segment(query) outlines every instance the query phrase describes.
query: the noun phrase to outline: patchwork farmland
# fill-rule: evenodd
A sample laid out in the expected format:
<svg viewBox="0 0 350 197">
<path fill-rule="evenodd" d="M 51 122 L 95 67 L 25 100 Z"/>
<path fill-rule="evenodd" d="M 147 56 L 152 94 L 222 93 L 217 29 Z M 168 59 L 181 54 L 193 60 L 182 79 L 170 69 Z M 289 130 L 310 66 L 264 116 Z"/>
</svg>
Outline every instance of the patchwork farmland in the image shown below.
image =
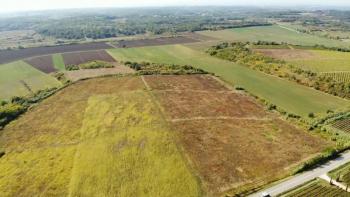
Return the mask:
<svg viewBox="0 0 350 197">
<path fill-rule="evenodd" d="M 65 65 L 77 65 L 85 63 L 96 60 L 99 60 L 107 62 L 115 62 L 115 59 L 108 54 L 105 50 L 101 50 L 97 51 L 90 51 L 82 52 L 66 53 L 62 54 L 64 61 Z"/>
<path fill-rule="evenodd" d="M 129 48 L 138 47 L 151 46 L 166 45 L 177 44 L 181 44 L 198 42 L 201 40 L 189 37 L 181 36 L 177 36 L 179 37 L 166 37 L 150 39 L 134 40 L 129 40 L 119 41 L 117 45 L 118 47 L 123 48 Z M 196 36 L 199 37 L 201 36 Z"/>
<path fill-rule="evenodd" d="M 1 51 L 0 56 L 0 64 L 8 63 L 14 61 L 33 57 L 59 53 L 71 52 L 84 51 L 96 50 L 109 49 L 113 47 L 109 45 L 104 42 L 97 42 L 95 43 L 88 43 L 78 44 L 66 45 L 47 47 L 42 47 L 30 48 L 15 50 Z"/>
<path fill-rule="evenodd" d="M 8 64 L 0 65 L 0 99 L 6 100 L 10 99 L 14 96 L 24 96 L 30 94 L 34 92 L 48 88 L 58 87 L 62 84 L 53 77 L 42 72 L 34 68 L 30 65 L 22 61 L 18 61 Z"/>
<path fill-rule="evenodd" d="M 236 190 L 250 183 L 261 183 L 262 178 L 268 182 L 289 173 L 288 168 L 319 152 L 331 144 L 283 121 L 277 115 L 267 112 L 255 101 L 242 93 L 233 91 L 212 77 L 205 75 L 171 76 L 114 77 L 90 79 L 73 84 L 49 98 L 4 129 L 0 140 L 1 148 L 7 152 L 0 160 L 0 189 L 4 196 L 30 195 L 86 196 L 118 194 L 119 196 L 201 196 L 206 193 L 216 196 L 232 189 Z M 186 107 L 190 105 L 194 108 L 189 114 Z M 43 169 L 51 174 L 42 174 Z M 225 106 L 218 105 L 224 102 Z"/>
<path fill-rule="evenodd" d="M 25 62 L 26 62 L 34 67 L 39 70 L 45 73 L 49 73 L 57 71 L 56 70 L 54 66 L 54 63 L 51 55 L 49 55 L 45 56 L 37 57 L 25 60 Z"/>
<path fill-rule="evenodd" d="M 212 37 L 222 41 L 241 41 L 245 42 L 247 41 L 251 42 L 264 41 L 276 42 L 280 43 L 282 42 L 291 44 L 307 46 L 322 45 L 333 47 L 350 47 L 349 43 L 343 42 L 341 41 L 328 39 L 313 35 L 301 33 L 291 29 L 276 25 L 270 26 L 249 27 L 239 28 L 235 28 L 226 30 L 214 31 L 204 31 L 196 32 L 202 35 Z"/>
<path fill-rule="evenodd" d="M 322 115 L 326 114 L 328 110 L 336 110 L 346 107 L 350 105 L 349 101 L 314 90 L 304 86 L 253 70 L 244 66 L 212 57 L 207 54 L 201 52 L 182 45 L 174 45 L 170 46 L 144 47 L 139 48 L 119 49 L 111 49 L 107 51 L 116 59 L 122 61 L 130 61 L 139 62 L 143 61 L 161 63 L 170 63 L 182 65 L 192 65 L 216 74 L 228 82 L 232 85 L 239 86 L 244 88 L 251 93 L 272 103 L 287 111 L 301 116 L 307 119 L 309 113 L 314 113 Z"/>
</svg>

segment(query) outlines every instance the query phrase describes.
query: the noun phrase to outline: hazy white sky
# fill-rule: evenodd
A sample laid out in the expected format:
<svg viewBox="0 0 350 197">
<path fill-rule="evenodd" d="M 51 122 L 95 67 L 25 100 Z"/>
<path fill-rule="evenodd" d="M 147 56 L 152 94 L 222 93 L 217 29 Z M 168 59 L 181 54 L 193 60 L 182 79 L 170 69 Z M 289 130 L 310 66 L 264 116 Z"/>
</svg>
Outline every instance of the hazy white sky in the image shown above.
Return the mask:
<svg viewBox="0 0 350 197">
<path fill-rule="evenodd" d="M 139 7 L 146 6 L 172 6 L 195 5 L 249 5 L 268 6 L 272 5 L 277 6 L 304 5 L 310 5 L 323 6 L 327 5 L 338 6 L 350 6 L 350 0 L 0 0 L 0 12 L 10 12 L 14 11 L 35 10 L 54 9 L 71 8 L 80 8 L 113 7 L 130 7 L 135 6 Z"/>
</svg>

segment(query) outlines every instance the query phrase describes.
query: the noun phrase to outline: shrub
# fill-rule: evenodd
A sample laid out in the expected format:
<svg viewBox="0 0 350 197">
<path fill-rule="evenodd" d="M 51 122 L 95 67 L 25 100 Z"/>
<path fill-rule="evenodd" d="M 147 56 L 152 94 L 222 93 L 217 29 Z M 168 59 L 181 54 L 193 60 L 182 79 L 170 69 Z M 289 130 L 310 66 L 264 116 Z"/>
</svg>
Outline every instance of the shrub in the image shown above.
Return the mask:
<svg viewBox="0 0 350 197">
<path fill-rule="evenodd" d="M 66 68 L 66 70 L 70 71 L 79 70 L 80 69 L 79 66 L 75 65 L 67 65 Z"/>
<path fill-rule="evenodd" d="M 114 65 L 108 62 L 101 61 L 97 60 L 98 61 L 93 61 L 82 64 L 81 64 L 78 66 L 82 69 L 91 69 L 106 68 L 113 68 L 114 66 Z"/>
</svg>

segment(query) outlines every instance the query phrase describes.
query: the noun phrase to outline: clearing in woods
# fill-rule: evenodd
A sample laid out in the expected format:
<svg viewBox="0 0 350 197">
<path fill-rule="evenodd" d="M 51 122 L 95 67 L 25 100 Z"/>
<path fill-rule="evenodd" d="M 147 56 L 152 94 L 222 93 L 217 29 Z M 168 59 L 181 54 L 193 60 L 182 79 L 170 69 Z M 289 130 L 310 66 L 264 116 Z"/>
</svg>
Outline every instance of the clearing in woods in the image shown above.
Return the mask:
<svg viewBox="0 0 350 197">
<path fill-rule="evenodd" d="M 241 28 L 237 28 L 225 30 L 215 31 L 204 31 L 196 32 L 202 35 L 212 37 L 224 41 L 242 41 L 246 42 L 247 41 L 251 42 L 262 41 L 273 41 L 281 43 L 283 42 L 291 44 L 313 46 L 317 44 L 322 45 L 333 47 L 350 47 L 350 44 L 345 42 L 334 40 L 329 39 L 312 35 L 301 33 L 275 25 L 271 26 L 247 27 Z"/>
<path fill-rule="evenodd" d="M 24 96 L 33 92 L 48 88 L 57 87 L 62 84 L 54 78 L 34 68 L 28 64 L 22 61 L 18 61 L 8 64 L 0 65 L 0 99 L 5 99 L 5 100 L 9 99 L 14 96 Z M 31 91 L 28 90 L 28 86 L 29 87 Z"/>
<path fill-rule="evenodd" d="M 6 153 L 0 160 L 0 188 L 4 196 L 31 196 L 35 194 L 63 196 L 94 196 L 98 195 L 137 196 L 201 196 L 207 192 L 217 197 L 224 191 L 251 183 L 258 185 L 288 174 L 288 168 L 319 152 L 331 144 L 291 125 L 266 111 L 250 97 L 227 88 L 211 76 L 203 75 L 193 76 L 171 76 L 119 77 L 97 78 L 78 82 L 62 90 L 46 100 L 4 128 L 0 141 L 1 147 Z M 193 109 L 189 114 L 186 107 L 193 105 Z"/>
<path fill-rule="evenodd" d="M 243 87 L 251 93 L 272 103 L 287 111 L 301 116 L 308 119 L 308 113 L 325 114 L 329 110 L 333 110 L 342 109 L 347 106 L 350 106 L 350 102 L 345 100 L 301 85 L 253 70 L 244 66 L 209 56 L 209 55 L 182 45 L 168 45 L 166 46 L 148 47 L 121 49 L 112 49 L 108 51 L 114 58 L 123 61 L 131 61 L 140 62 L 142 61 L 160 63 L 186 65 L 191 65 L 216 74 L 226 81 L 237 86 Z"/>
</svg>

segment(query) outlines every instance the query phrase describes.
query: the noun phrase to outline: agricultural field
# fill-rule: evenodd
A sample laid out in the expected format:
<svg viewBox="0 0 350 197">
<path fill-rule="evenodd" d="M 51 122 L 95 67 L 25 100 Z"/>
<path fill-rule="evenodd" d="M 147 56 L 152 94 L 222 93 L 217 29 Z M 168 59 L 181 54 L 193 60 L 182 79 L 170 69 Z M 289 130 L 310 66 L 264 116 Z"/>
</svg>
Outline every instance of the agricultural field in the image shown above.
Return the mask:
<svg viewBox="0 0 350 197">
<path fill-rule="evenodd" d="M 54 45 L 56 41 L 56 39 L 50 37 L 44 36 L 41 35 L 32 30 L 14 30 L 10 31 L 1 31 L 0 34 L 0 50 L 5 50 L 9 48 L 13 49 L 14 48 L 18 48 L 18 46 L 26 47 L 33 47 L 47 45 Z"/>
<path fill-rule="evenodd" d="M 336 169 L 329 172 L 328 175 L 333 178 L 332 179 L 336 180 L 346 186 L 349 185 L 350 185 L 350 163 L 346 163 L 348 164 L 343 165 Z"/>
<path fill-rule="evenodd" d="M 0 99 L 4 99 L 7 100 L 14 96 L 23 96 L 43 89 L 55 87 L 58 87 L 62 84 L 53 77 L 42 72 L 34 68 L 28 64 L 22 61 L 19 61 L 7 64 L 0 65 Z"/>
<path fill-rule="evenodd" d="M 128 48 L 136 47 L 153 46 L 164 45 L 177 44 L 181 44 L 188 43 L 199 42 L 199 40 L 188 37 L 180 36 L 176 37 L 164 37 L 151 39 L 133 40 L 128 40 L 118 41 L 118 42 L 117 46 L 121 48 Z"/>
<path fill-rule="evenodd" d="M 115 62 L 115 59 L 108 54 L 105 50 L 101 50 L 97 51 L 90 51 L 82 52 L 66 53 L 62 54 L 65 66 L 66 65 L 77 65 L 85 63 L 92 61 L 98 60 L 108 62 Z"/>
<path fill-rule="evenodd" d="M 339 82 L 348 83 L 350 82 L 350 71 L 342 72 L 343 71 L 338 71 L 336 72 L 323 72 L 322 75 L 328 77 L 329 77 Z"/>
<path fill-rule="evenodd" d="M 246 67 L 230 62 L 218 59 L 209 55 L 182 45 L 147 47 L 123 49 L 111 49 L 107 51 L 116 59 L 123 61 L 132 61 L 139 62 L 144 61 L 149 62 L 185 65 L 191 65 L 216 74 L 232 85 L 243 87 L 251 93 L 272 103 L 287 111 L 301 116 L 307 119 L 310 112 L 314 113 L 318 115 L 323 115 L 329 110 L 343 109 L 350 105 L 350 102 L 340 98 L 326 94 L 304 86 L 256 71 Z"/>
<path fill-rule="evenodd" d="M 349 43 L 325 38 L 298 32 L 292 29 L 276 25 L 271 26 L 265 26 L 253 27 L 237 28 L 225 30 L 215 31 L 201 31 L 197 33 L 202 35 L 212 37 L 224 41 L 247 41 L 251 42 L 262 41 L 273 41 L 281 43 L 282 42 L 298 45 L 311 46 L 318 44 L 332 47 L 350 47 Z"/>
<path fill-rule="evenodd" d="M 278 196 L 281 197 L 305 197 L 309 196 L 326 197 L 349 197 L 350 193 L 347 192 L 335 186 L 333 186 L 323 180 L 317 179 L 315 180 L 287 193 Z"/>
<path fill-rule="evenodd" d="M 120 65 L 118 65 L 113 68 L 109 68 L 89 69 L 84 69 L 72 71 L 65 71 L 64 73 L 67 78 L 68 79 L 72 81 L 77 81 L 83 79 L 91 78 L 100 76 L 104 76 L 122 74 L 127 74 L 134 73 L 136 72 L 132 69 L 128 67 Z"/>
<path fill-rule="evenodd" d="M 315 50 L 293 49 L 271 49 L 273 48 L 265 49 L 260 49 L 253 49 L 257 52 L 273 58 L 284 60 L 293 64 L 301 68 L 306 70 L 310 70 L 332 78 L 340 82 L 350 82 L 350 53 L 346 52 L 342 52 L 323 50 Z"/>
<path fill-rule="evenodd" d="M 201 192 L 199 182 L 192 172 L 174 141 L 174 134 L 168 127 L 149 93 L 143 91 L 145 87 L 140 77 L 131 77 L 117 78 L 101 78 L 83 81 L 66 88 L 57 94 L 51 97 L 19 119 L 5 128 L 1 137 L 2 148 L 7 154 L 0 159 L 0 188 L 3 196 L 31 196 L 35 195 L 52 196 L 95 196 L 99 195 L 108 196 L 112 195 L 123 196 L 200 196 Z"/>
<path fill-rule="evenodd" d="M 27 63 L 31 65 L 35 68 L 45 73 L 51 73 L 56 71 L 56 68 L 55 70 L 53 59 L 51 55 L 46 55 L 48 56 L 44 56 L 36 57 L 24 60 Z"/>
<path fill-rule="evenodd" d="M 7 153 L 0 159 L 0 188 L 4 196 L 30 196 L 34 195 L 53 196 L 94 196 L 98 195 L 137 196 L 202 196 L 207 194 L 218 196 L 230 189 L 241 189 L 247 184 L 265 184 L 261 180 L 269 181 L 288 175 L 293 166 L 314 155 L 333 144 L 293 126 L 281 119 L 275 114 L 268 112 L 254 100 L 241 92 L 236 92 L 223 85 L 221 81 L 207 75 L 187 75 L 185 76 L 141 76 L 97 78 L 81 81 L 71 85 L 45 100 L 17 120 L 5 127 L 0 138 L 1 149 Z M 189 105 L 194 108 L 190 114 L 186 113 Z"/>
<path fill-rule="evenodd" d="M 61 54 L 54 54 L 53 56 L 52 54 L 53 63 L 56 70 L 63 71 L 65 70 L 65 65 L 64 60 Z"/>
<path fill-rule="evenodd" d="M 332 128 L 333 127 L 337 129 L 347 132 L 349 132 L 350 134 L 350 120 L 349 118 L 347 119 L 339 120 L 332 124 Z"/>
<path fill-rule="evenodd" d="M 59 53 L 72 52 L 97 50 L 113 48 L 109 45 L 104 42 L 96 42 L 94 43 L 86 43 L 80 44 L 62 45 L 58 46 L 42 47 L 30 48 L 15 50 L 11 50 L 1 51 L 0 54 L 0 64 L 8 63 L 14 61 L 33 57 Z"/>
</svg>

